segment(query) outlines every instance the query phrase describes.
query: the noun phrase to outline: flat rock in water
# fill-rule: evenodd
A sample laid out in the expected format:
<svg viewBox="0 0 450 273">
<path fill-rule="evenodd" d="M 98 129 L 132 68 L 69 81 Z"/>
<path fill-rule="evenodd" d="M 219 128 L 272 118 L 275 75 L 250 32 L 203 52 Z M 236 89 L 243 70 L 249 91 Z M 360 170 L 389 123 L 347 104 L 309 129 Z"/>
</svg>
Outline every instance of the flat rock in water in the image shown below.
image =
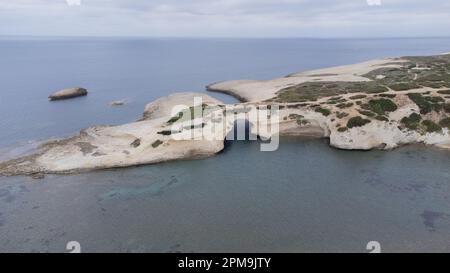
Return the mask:
<svg viewBox="0 0 450 273">
<path fill-rule="evenodd" d="M 68 99 L 82 96 L 86 96 L 88 93 L 86 89 L 82 88 L 72 88 L 68 89 L 65 89 L 54 93 L 49 96 L 49 100 L 51 101 Z"/>
<path fill-rule="evenodd" d="M 126 104 L 127 103 L 123 100 L 117 100 L 119 101 L 114 101 L 110 102 L 110 106 L 122 106 Z"/>
</svg>

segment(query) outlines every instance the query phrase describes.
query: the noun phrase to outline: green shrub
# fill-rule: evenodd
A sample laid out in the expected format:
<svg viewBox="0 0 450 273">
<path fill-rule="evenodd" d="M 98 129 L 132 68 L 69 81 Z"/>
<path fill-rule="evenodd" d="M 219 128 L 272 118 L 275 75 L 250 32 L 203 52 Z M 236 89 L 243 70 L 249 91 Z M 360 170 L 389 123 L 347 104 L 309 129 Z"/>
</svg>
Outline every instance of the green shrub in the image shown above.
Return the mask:
<svg viewBox="0 0 450 273">
<path fill-rule="evenodd" d="M 442 90 L 437 92 L 440 94 L 447 95 L 450 95 L 450 90 Z"/>
<path fill-rule="evenodd" d="M 173 132 L 169 130 L 164 130 L 156 133 L 164 136 L 168 136 L 173 134 Z"/>
<path fill-rule="evenodd" d="M 387 117 L 383 116 L 377 116 L 374 118 L 380 121 L 383 121 L 388 122 L 389 120 Z"/>
<path fill-rule="evenodd" d="M 356 96 L 351 96 L 350 99 L 355 100 L 362 99 L 367 97 L 367 95 L 354 95 Z"/>
<path fill-rule="evenodd" d="M 420 88 L 421 87 L 417 84 L 413 82 L 407 82 L 403 83 L 396 83 L 389 85 L 389 88 L 393 89 L 395 91 L 403 91 L 407 90 Z"/>
<path fill-rule="evenodd" d="M 385 115 L 386 112 L 393 112 L 397 110 L 398 108 L 397 106 L 392 100 L 384 98 L 380 98 L 382 99 L 378 99 L 370 100 L 368 106 L 369 104 L 369 109 L 373 112 L 378 114 L 379 115 Z"/>
<path fill-rule="evenodd" d="M 444 111 L 448 113 L 450 113 L 450 103 L 446 103 L 448 104 L 444 104 L 443 107 Z"/>
<path fill-rule="evenodd" d="M 340 119 L 341 119 L 348 116 L 349 114 L 345 112 L 336 112 L 336 117 Z"/>
<path fill-rule="evenodd" d="M 362 118 L 363 117 L 358 116 L 356 117 L 354 117 L 350 118 L 347 124 L 347 126 L 348 128 L 361 127 L 371 122 L 370 120 Z"/>
<path fill-rule="evenodd" d="M 401 121 L 402 124 L 407 128 L 411 130 L 416 130 L 419 126 L 422 119 L 422 118 L 419 114 L 415 113 L 413 113 L 408 117 L 404 117 Z"/>
<path fill-rule="evenodd" d="M 409 93 L 408 96 L 420 109 L 421 114 L 426 114 L 431 112 L 434 111 L 439 111 L 443 109 L 446 109 L 444 104 L 441 103 L 445 101 L 442 97 L 424 96 L 419 93 Z"/>
<path fill-rule="evenodd" d="M 304 116 L 296 114 L 290 114 L 289 117 L 291 119 L 300 119 L 304 118 Z"/>
<path fill-rule="evenodd" d="M 318 112 L 324 115 L 325 116 L 329 116 L 331 113 L 332 112 L 328 109 L 320 107 L 316 107 L 318 108 L 315 108 L 315 112 Z"/>
<path fill-rule="evenodd" d="M 336 130 L 338 130 L 338 132 L 345 132 L 349 129 L 346 127 L 340 127 Z"/>
<path fill-rule="evenodd" d="M 162 144 L 163 144 L 163 142 L 159 140 L 156 140 L 153 144 L 152 142 L 152 147 L 155 148 L 156 148 Z"/>
<path fill-rule="evenodd" d="M 183 116 L 183 112 L 179 112 L 178 114 L 174 116 L 166 123 L 171 124 L 172 124 L 176 122 L 182 118 Z"/>
<path fill-rule="evenodd" d="M 368 117 L 375 117 L 376 115 L 376 114 L 370 111 L 364 110 L 358 110 L 359 113 Z"/>
<path fill-rule="evenodd" d="M 443 128 L 439 125 L 430 120 L 425 120 L 421 123 L 426 127 L 426 131 L 431 133 L 432 132 L 440 132 L 442 129 Z"/>
<path fill-rule="evenodd" d="M 331 98 L 328 100 L 327 99 L 327 104 L 335 104 L 342 103 L 346 102 L 346 99 L 345 99 L 340 96 L 339 97 L 335 97 Z"/>
<path fill-rule="evenodd" d="M 387 98 L 394 98 L 398 95 L 394 94 L 381 94 L 378 96 L 382 97 Z"/>
<path fill-rule="evenodd" d="M 353 106 L 355 104 L 353 103 L 349 102 L 351 103 L 341 103 L 335 106 L 341 109 L 349 108 Z"/>
<path fill-rule="evenodd" d="M 277 93 L 276 101 L 281 102 L 296 102 L 315 101 L 320 98 L 327 97 L 338 96 L 343 94 L 364 92 L 365 93 L 382 93 L 390 90 L 384 86 L 372 81 L 362 82 L 348 82 L 338 81 L 336 82 L 307 82 L 297 85 L 288 87 L 281 90 Z"/>
<path fill-rule="evenodd" d="M 439 124 L 441 127 L 445 127 L 450 129 L 450 117 L 449 117 L 442 119 L 439 123 Z"/>
</svg>

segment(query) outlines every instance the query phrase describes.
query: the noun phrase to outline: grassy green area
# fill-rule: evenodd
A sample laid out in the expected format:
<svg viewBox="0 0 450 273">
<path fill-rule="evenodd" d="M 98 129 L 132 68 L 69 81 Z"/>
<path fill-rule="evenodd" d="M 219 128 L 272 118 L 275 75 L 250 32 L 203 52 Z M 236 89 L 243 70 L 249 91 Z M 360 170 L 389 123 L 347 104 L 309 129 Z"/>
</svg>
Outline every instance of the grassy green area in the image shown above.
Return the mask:
<svg viewBox="0 0 450 273">
<path fill-rule="evenodd" d="M 361 127 L 371 122 L 371 120 L 362 118 L 363 117 L 358 116 L 350 118 L 347 124 L 347 126 L 348 128 Z"/>
<path fill-rule="evenodd" d="M 440 88 L 450 88 L 450 55 L 437 55 L 439 56 L 421 57 L 408 57 L 402 58 L 402 62 L 393 62 L 401 67 L 378 68 L 362 76 L 373 80 L 369 82 L 307 82 L 280 90 L 275 101 L 280 102 L 295 102 L 314 101 L 320 98 L 325 97 L 338 96 L 344 94 L 361 92 L 364 93 L 382 93 L 387 92 L 389 88 L 395 91 L 404 91 L 423 87 Z M 450 94 L 447 92 L 441 94 Z M 351 99 L 357 99 L 356 97 Z"/>
<path fill-rule="evenodd" d="M 381 68 L 370 72 L 364 76 L 376 81 L 380 84 L 387 86 L 396 91 L 401 91 L 424 87 L 439 88 L 450 87 L 450 55 L 440 55 L 436 56 L 414 57 L 406 57 L 402 59 L 408 62 L 400 63 L 401 67 L 395 68 Z M 383 75 L 384 79 L 378 79 L 377 75 Z"/>
<path fill-rule="evenodd" d="M 383 93 L 389 90 L 385 87 L 380 85 L 375 82 L 307 82 L 301 84 L 283 89 L 278 92 L 275 101 L 280 102 L 296 102 L 315 101 L 320 98 L 325 97 L 336 96 L 351 93 L 356 93 L 360 92 L 367 93 Z M 331 103 L 333 103 L 332 99 Z"/>
<path fill-rule="evenodd" d="M 429 96 L 425 96 L 419 93 L 409 93 L 408 96 L 420 109 L 421 114 L 426 114 L 432 112 L 432 111 L 436 111 L 438 112 L 446 107 L 446 106 L 442 103 L 446 101 L 441 97 Z"/>
</svg>

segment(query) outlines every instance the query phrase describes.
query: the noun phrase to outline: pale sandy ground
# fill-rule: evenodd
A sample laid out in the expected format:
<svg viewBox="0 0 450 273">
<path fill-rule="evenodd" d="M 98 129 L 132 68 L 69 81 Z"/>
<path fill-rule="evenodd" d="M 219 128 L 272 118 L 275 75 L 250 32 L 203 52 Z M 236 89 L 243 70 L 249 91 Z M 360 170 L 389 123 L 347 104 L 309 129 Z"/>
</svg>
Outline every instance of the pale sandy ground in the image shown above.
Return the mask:
<svg viewBox="0 0 450 273">
<path fill-rule="evenodd" d="M 334 67 L 303 72 L 292 74 L 286 77 L 278 78 L 271 80 L 235 80 L 216 83 L 208 86 L 208 90 L 220 92 L 229 93 L 248 102 L 264 101 L 275 97 L 277 92 L 285 88 L 306 82 L 315 81 L 346 81 L 351 82 L 366 81 L 370 81 L 370 79 L 360 76 L 376 69 L 386 67 L 399 67 L 403 61 L 395 59 L 382 59 L 369 61 L 357 64 Z M 399 63 L 399 65 L 391 64 L 394 62 Z"/>
</svg>

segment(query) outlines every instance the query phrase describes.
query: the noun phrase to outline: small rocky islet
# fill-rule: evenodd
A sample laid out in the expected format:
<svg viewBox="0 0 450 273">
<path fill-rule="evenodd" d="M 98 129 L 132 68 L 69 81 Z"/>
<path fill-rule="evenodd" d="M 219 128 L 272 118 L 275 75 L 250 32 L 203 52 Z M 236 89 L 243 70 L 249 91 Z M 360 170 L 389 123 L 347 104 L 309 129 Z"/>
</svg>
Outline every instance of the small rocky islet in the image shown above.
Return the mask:
<svg viewBox="0 0 450 273">
<path fill-rule="evenodd" d="M 87 89 L 79 87 L 74 87 L 76 88 L 70 88 L 61 90 L 56 92 L 52 94 L 48 97 L 50 101 L 66 100 L 78 97 L 86 96 L 89 94 L 88 93 Z"/>
<path fill-rule="evenodd" d="M 43 173 L 66 173 L 158 163 L 173 160 L 202 158 L 212 156 L 223 150 L 225 137 L 234 128 L 235 114 L 246 113 L 266 105 L 279 106 L 278 119 L 270 121 L 277 123 L 278 131 L 269 133 L 277 133 L 281 136 L 303 136 L 329 138 L 331 146 L 348 150 L 393 149 L 401 145 L 421 143 L 450 150 L 450 54 L 432 56 L 391 58 L 350 65 L 297 73 L 281 78 L 266 81 L 242 80 L 221 82 L 209 85 L 208 90 L 230 94 L 240 99 L 241 104 L 227 105 L 206 95 L 198 93 L 178 93 L 157 100 L 146 107 L 143 118 L 135 122 L 117 126 L 96 126 L 83 130 L 76 136 L 44 144 L 33 154 L 0 163 L 0 175 L 36 175 Z M 186 109 L 174 115 L 173 106 L 186 105 Z M 185 111 L 202 114 L 198 117 L 186 115 Z M 202 104 L 196 104 L 193 97 L 202 97 Z M 202 138 L 192 138 L 196 131 Z M 232 112 L 224 111 L 226 106 L 231 107 Z M 68 96 L 63 92 L 60 97 Z"/>
</svg>

